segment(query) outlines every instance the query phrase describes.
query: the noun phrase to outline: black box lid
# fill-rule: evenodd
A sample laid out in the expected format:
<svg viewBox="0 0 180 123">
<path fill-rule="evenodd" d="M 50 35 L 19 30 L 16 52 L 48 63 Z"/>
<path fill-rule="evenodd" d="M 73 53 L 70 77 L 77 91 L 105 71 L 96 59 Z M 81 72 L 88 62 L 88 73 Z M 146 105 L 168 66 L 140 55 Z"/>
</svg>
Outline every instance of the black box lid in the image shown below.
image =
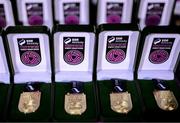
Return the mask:
<svg viewBox="0 0 180 123">
<path fill-rule="evenodd" d="M 6 34 L 15 33 L 44 33 L 50 35 L 50 29 L 49 31 L 48 27 L 44 26 L 11 26 L 6 29 Z"/>
<path fill-rule="evenodd" d="M 95 26 L 91 25 L 56 25 L 55 27 L 54 25 L 53 31 L 54 33 L 59 32 L 88 32 L 95 33 L 96 31 L 96 30 Z"/>
<path fill-rule="evenodd" d="M 98 31 L 99 33 L 105 31 L 123 31 L 121 30 L 128 31 L 126 30 L 138 31 L 139 29 L 138 25 L 130 24 L 102 24 L 98 26 Z"/>
</svg>

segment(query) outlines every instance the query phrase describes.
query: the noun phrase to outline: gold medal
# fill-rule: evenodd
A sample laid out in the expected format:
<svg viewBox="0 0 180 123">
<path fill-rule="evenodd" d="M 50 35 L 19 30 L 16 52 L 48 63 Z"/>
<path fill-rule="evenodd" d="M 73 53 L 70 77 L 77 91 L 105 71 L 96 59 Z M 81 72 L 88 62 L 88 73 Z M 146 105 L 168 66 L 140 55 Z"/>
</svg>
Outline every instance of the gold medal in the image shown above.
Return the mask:
<svg viewBox="0 0 180 123">
<path fill-rule="evenodd" d="M 111 79 L 112 83 L 114 83 L 114 90 L 110 95 L 110 105 L 112 110 L 118 113 L 126 114 L 130 111 L 132 110 L 132 105 L 131 94 L 126 91 L 126 82 L 127 84 L 126 80 L 115 79 Z"/>
<path fill-rule="evenodd" d="M 25 114 L 29 113 L 33 113 L 34 112 L 38 109 L 40 105 L 41 93 L 40 91 L 35 91 L 37 92 L 25 92 L 21 93 L 18 106 L 19 111 L 25 113 Z"/>
<path fill-rule="evenodd" d="M 118 93 L 111 93 L 110 95 L 110 99 L 111 109 L 116 112 L 119 113 L 127 114 L 128 112 L 132 110 L 132 104 L 131 97 L 130 93 L 126 92 L 122 92 Z"/>
<path fill-rule="evenodd" d="M 178 107 L 178 103 L 173 93 L 174 92 L 172 92 L 169 90 L 157 90 L 159 91 L 154 91 L 153 93 L 157 104 L 160 109 L 167 111 L 172 111 L 177 109 Z"/>
<path fill-rule="evenodd" d="M 180 19 L 176 20 L 176 25 L 179 26 L 180 26 Z"/>
<path fill-rule="evenodd" d="M 86 95 L 83 93 L 77 93 L 73 94 L 67 93 L 65 96 L 65 107 L 64 107 L 66 112 L 71 115 L 80 115 L 85 112 L 87 107 L 86 102 Z"/>
<path fill-rule="evenodd" d="M 152 79 L 152 80 L 154 83 L 155 87 L 155 91 L 153 93 L 157 104 L 160 109 L 167 111 L 172 111 L 178 108 L 178 103 L 173 93 L 174 92 L 171 92 L 168 88 L 167 83 L 163 80 L 156 79 Z"/>
</svg>

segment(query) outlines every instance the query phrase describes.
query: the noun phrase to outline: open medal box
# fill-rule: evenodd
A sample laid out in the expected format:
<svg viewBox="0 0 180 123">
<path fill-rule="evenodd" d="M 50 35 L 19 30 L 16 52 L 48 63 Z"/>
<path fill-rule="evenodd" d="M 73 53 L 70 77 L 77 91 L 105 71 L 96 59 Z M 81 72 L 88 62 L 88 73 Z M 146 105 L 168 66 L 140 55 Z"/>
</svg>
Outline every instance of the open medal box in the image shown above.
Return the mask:
<svg viewBox="0 0 180 123">
<path fill-rule="evenodd" d="M 13 69 L 13 77 L 14 83 L 11 92 L 11 97 L 9 103 L 9 109 L 7 115 L 7 121 L 25 121 L 23 122 L 31 121 L 49 121 L 51 116 L 51 84 L 52 80 L 50 53 L 50 32 L 48 28 L 43 26 L 30 27 L 22 26 L 17 26 L 15 27 L 8 27 L 6 31 L 6 42 L 8 45 L 9 52 L 10 52 Z M 35 109 L 28 109 L 32 104 Z"/>
<path fill-rule="evenodd" d="M 5 119 L 6 110 L 8 105 L 7 101 L 8 103 L 8 98 L 10 97 L 8 97 L 11 85 L 10 82 L 11 84 L 11 80 L 9 68 L 9 63 L 7 62 L 7 58 L 9 57 L 5 57 L 8 55 L 5 52 L 6 46 L 4 44 L 4 30 L 3 32 L 2 28 L 0 28 L 0 66 L 1 64 L 0 69 L 0 94 L 1 92 L 0 101 L 0 114 L 2 117 L 0 120 L 0 121 L 5 120 L 4 117 Z"/>
<path fill-rule="evenodd" d="M 52 37 L 51 39 L 50 32 L 47 27 L 43 26 L 30 27 L 24 26 L 18 26 L 8 27 L 5 31 L 1 30 L 0 45 L 1 46 L 0 53 L 2 67 L 0 73 L 0 92 L 2 93 L 0 99 L 0 112 L 3 117 L 2 121 L 19 121 L 17 122 L 40 121 L 71 122 L 76 121 L 80 122 L 107 121 L 128 122 L 135 121 L 160 121 L 179 121 L 180 88 L 175 75 L 176 70 L 178 77 L 178 69 L 176 69 L 179 63 L 180 35 L 178 31 L 180 27 L 148 27 L 143 30 L 140 37 L 139 29 L 137 25 L 121 24 L 103 24 L 98 27 L 96 36 L 95 26 L 83 25 L 58 25 L 53 28 Z"/>
<path fill-rule="evenodd" d="M 174 11 L 175 0 L 137 0 L 137 3 L 139 7 L 137 16 L 139 21 L 139 26 L 141 30 L 145 28 L 147 26 L 167 26 L 171 23 L 171 19 Z"/>
<path fill-rule="evenodd" d="M 98 42 L 97 65 L 97 84 L 99 95 L 98 95 L 100 103 L 101 120 L 104 121 L 141 121 L 141 115 L 142 111 L 141 102 L 140 96 L 139 96 L 134 75 L 136 58 L 140 33 L 139 32 L 138 26 L 131 25 L 125 24 L 118 25 L 118 24 L 111 25 L 107 25 L 103 24 L 105 25 L 100 25 L 98 30 L 99 30 Z M 119 102 L 121 103 L 121 99 L 120 97 L 118 102 L 118 97 L 115 96 L 113 101 L 113 96 L 111 100 L 110 98 L 110 94 L 113 94 L 114 88 L 114 84 L 111 79 L 117 79 L 124 80 L 125 90 L 127 92 L 130 94 L 131 102 L 130 100 L 131 105 L 131 109 L 129 111 L 125 112 L 119 112 L 118 110 Z M 113 108 L 116 108 L 117 106 L 117 111 L 114 111 Z M 112 103 L 115 102 L 114 104 Z"/>
<path fill-rule="evenodd" d="M 54 90 L 54 120 L 57 121 L 84 121 L 96 121 L 98 113 L 97 109 L 97 105 L 95 87 L 95 83 L 93 77 L 94 50 L 95 42 L 95 26 L 79 25 L 57 25 L 54 29 L 53 35 L 54 55 L 55 77 Z M 74 82 L 78 85 L 75 88 L 73 82 Z M 82 96 L 86 96 L 86 97 L 82 99 Z M 75 96 L 79 94 L 79 97 Z M 72 99 L 71 97 L 67 95 L 71 95 Z"/>
<path fill-rule="evenodd" d="M 180 0 L 0 0 L 0 121 L 15 122 L 117 122 L 176 121 L 180 122 L 180 26 Z"/>
<path fill-rule="evenodd" d="M 178 27 L 167 27 L 164 26 L 160 27 L 148 27 L 143 30 L 142 35 L 139 53 L 139 58 L 138 56 L 139 61 L 137 67 L 137 82 L 139 83 L 143 100 L 145 106 L 144 117 L 146 121 L 179 121 L 179 117 L 178 115 L 180 112 L 180 107 L 178 106 L 180 103 L 180 89 L 178 84 L 175 78 L 175 72 L 177 65 L 179 62 L 179 57 L 178 59 L 180 48 L 180 37 L 179 32 L 180 28 Z M 171 95 L 167 98 L 169 98 L 167 102 L 166 98 L 166 95 L 160 95 L 160 92 L 164 92 L 162 91 L 171 92 Z M 161 82 L 157 84 L 158 83 L 155 84 L 152 79 L 157 79 L 161 80 Z M 158 94 L 159 92 L 159 97 L 155 94 Z M 160 101 L 157 100 L 159 99 Z"/>
</svg>

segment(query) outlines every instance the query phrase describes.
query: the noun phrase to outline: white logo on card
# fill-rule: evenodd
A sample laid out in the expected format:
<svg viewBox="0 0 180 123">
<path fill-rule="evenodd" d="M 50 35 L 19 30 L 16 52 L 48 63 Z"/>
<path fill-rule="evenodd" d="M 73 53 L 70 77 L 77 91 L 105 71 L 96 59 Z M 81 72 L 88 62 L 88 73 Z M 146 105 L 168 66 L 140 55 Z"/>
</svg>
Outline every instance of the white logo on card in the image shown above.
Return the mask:
<svg viewBox="0 0 180 123">
<path fill-rule="evenodd" d="M 68 39 L 64 40 L 64 43 L 67 44 L 71 42 L 71 38 L 66 38 Z"/>
<path fill-rule="evenodd" d="M 153 4 L 148 6 L 148 10 L 150 10 L 155 7 L 154 6 Z"/>
<path fill-rule="evenodd" d="M 111 43 L 115 41 L 116 40 L 115 37 L 112 37 L 108 39 L 108 42 Z"/>
<path fill-rule="evenodd" d="M 23 39 L 19 41 L 19 45 L 21 46 L 25 44 L 27 42 Z"/>
<path fill-rule="evenodd" d="M 68 4 L 64 6 L 64 9 L 68 9 L 72 7 L 73 7 L 77 6 L 73 3 L 72 4 Z"/>
<path fill-rule="evenodd" d="M 107 9 L 111 9 L 115 7 L 116 8 L 117 7 L 118 9 L 119 5 L 120 4 L 109 4 L 107 7 Z"/>
<path fill-rule="evenodd" d="M 161 39 L 156 39 L 154 42 L 155 45 L 161 42 Z"/>
</svg>

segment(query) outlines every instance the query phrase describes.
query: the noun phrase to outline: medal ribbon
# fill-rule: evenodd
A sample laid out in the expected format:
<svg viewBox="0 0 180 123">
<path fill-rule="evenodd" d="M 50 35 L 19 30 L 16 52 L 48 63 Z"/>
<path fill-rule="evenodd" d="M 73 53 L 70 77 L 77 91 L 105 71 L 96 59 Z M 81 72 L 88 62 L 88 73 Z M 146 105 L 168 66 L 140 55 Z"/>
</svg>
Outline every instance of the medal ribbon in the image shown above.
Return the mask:
<svg viewBox="0 0 180 123">
<path fill-rule="evenodd" d="M 116 79 L 111 79 L 111 80 L 114 84 L 114 91 L 120 93 L 121 92 L 125 92 L 126 90 L 125 84 L 126 80 Z"/>
<path fill-rule="evenodd" d="M 81 82 L 76 81 L 72 81 L 72 86 L 71 93 L 82 93 L 83 83 Z"/>
<path fill-rule="evenodd" d="M 24 92 L 34 92 L 39 91 L 40 88 L 39 83 L 40 82 L 27 82 L 25 86 Z"/>
<path fill-rule="evenodd" d="M 168 88 L 164 80 L 154 79 L 152 79 L 153 82 L 155 86 L 156 91 L 157 90 L 168 90 Z"/>
</svg>

